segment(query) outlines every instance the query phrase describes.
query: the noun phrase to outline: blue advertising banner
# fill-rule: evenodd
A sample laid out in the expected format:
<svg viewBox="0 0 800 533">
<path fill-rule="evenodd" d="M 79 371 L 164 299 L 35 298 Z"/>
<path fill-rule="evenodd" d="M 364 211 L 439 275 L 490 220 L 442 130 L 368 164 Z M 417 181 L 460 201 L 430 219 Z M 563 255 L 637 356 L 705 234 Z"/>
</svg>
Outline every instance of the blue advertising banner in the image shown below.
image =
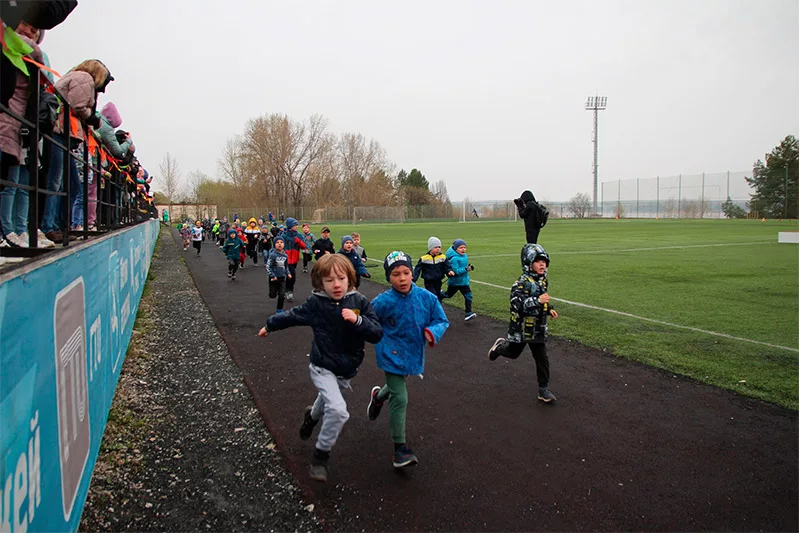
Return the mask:
<svg viewBox="0 0 800 533">
<path fill-rule="evenodd" d="M 0 278 L 0 532 L 49 531 L 73 531 L 77 529 L 125 355 L 159 231 L 159 221 L 153 220 L 75 247 L 68 253 L 45 259 Z"/>
</svg>

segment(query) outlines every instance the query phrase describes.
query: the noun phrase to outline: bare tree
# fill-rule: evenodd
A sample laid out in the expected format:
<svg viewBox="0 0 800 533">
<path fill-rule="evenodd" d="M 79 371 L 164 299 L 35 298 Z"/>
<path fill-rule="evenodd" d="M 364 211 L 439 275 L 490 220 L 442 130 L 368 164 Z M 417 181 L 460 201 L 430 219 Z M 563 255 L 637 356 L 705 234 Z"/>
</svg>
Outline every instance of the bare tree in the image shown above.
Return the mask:
<svg viewBox="0 0 800 533">
<path fill-rule="evenodd" d="M 336 151 L 338 158 L 338 172 L 343 185 L 346 204 L 350 207 L 365 202 L 363 197 L 365 190 L 364 185 L 369 178 L 380 172 L 387 173 L 388 165 L 385 149 L 374 139 L 367 141 L 364 136 L 360 134 L 345 133 L 340 136 L 336 146 Z"/>
<path fill-rule="evenodd" d="M 593 206 L 593 202 L 590 196 L 585 193 L 578 193 L 567 203 L 567 208 L 574 218 L 585 218 L 591 210 Z"/>
<path fill-rule="evenodd" d="M 444 205 L 450 204 L 450 200 L 446 185 L 443 180 L 439 180 L 433 184 L 432 189 L 432 193 L 438 202 Z"/>
<path fill-rule="evenodd" d="M 168 151 L 159 167 L 165 192 L 169 200 L 169 209 L 171 215 L 172 206 L 175 196 L 179 191 L 180 185 L 180 173 L 177 162 Z"/>
</svg>

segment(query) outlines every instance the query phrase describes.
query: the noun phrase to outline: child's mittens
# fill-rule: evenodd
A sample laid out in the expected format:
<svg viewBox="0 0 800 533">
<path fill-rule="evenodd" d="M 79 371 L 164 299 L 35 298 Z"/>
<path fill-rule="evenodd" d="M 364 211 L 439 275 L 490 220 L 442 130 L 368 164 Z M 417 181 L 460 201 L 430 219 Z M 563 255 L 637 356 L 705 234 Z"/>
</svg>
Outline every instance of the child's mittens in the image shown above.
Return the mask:
<svg viewBox="0 0 800 533">
<path fill-rule="evenodd" d="M 467 266 L 467 270 L 470 271 L 474 271 L 474 266 L 472 264 L 468 264 Z"/>
<path fill-rule="evenodd" d="M 365 272 L 362 276 L 362 277 L 367 278 L 371 278 L 371 274 L 369 272 Z"/>
<path fill-rule="evenodd" d="M 429 329 L 425 328 L 423 331 L 424 336 L 427 342 L 429 347 L 434 347 L 435 345 L 435 338 L 433 334 Z"/>
</svg>

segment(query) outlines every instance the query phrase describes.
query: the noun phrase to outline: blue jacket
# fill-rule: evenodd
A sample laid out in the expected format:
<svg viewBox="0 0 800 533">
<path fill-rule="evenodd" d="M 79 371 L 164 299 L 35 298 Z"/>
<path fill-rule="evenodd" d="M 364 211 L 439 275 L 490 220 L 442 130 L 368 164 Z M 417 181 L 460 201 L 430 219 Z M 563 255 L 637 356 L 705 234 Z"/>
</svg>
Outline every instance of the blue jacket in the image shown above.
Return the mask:
<svg viewBox="0 0 800 533">
<path fill-rule="evenodd" d="M 314 291 L 306 302 L 283 313 L 270 316 L 266 324 L 266 329 L 271 332 L 299 325 L 310 326 L 313 331 L 313 336 L 310 360 L 312 364 L 324 368 L 345 379 L 354 377 L 364 357 L 364 342 L 376 343 L 381 340 L 382 330 L 377 317 L 368 299 L 356 291 L 349 292 L 339 301 L 332 300 L 324 291 Z M 359 316 L 355 324 L 345 321 L 341 314 L 343 308 L 350 308 Z"/>
<path fill-rule="evenodd" d="M 354 249 L 347 253 L 344 249 L 340 249 L 338 253 L 343 255 L 349 259 L 353 265 L 357 275 L 367 277 L 371 277 L 363 263 L 360 257 Z"/>
<path fill-rule="evenodd" d="M 423 373 L 425 357 L 425 341 L 424 330 L 430 330 L 437 344 L 450 324 L 436 296 L 422 288 L 412 284 L 410 293 L 404 295 L 393 289 L 383 292 L 372 301 L 372 305 L 383 329 L 383 338 L 375 346 L 377 365 L 384 371 L 401 375 L 418 375 Z"/>
<path fill-rule="evenodd" d="M 469 272 L 467 269 L 469 262 L 467 254 L 462 255 L 457 252 L 451 247 L 446 251 L 446 256 L 455 275 L 451 278 L 449 278 L 448 283 L 449 286 L 470 286 L 470 277 Z"/>
<path fill-rule="evenodd" d="M 276 277 L 279 278 L 287 276 L 287 267 L 288 257 L 283 251 L 279 251 L 275 249 L 270 249 L 268 257 L 266 267 L 269 279 Z"/>
<path fill-rule="evenodd" d="M 244 244 L 242 240 L 237 236 L 232 239 L 229 237 L 226 239 L 222 247 L 222 251 L 226 254 L 226 258 L 229 260 L 234 260 L 238 262 L 240 260 L 240 256 L 241 248 Z"/>
</svg>

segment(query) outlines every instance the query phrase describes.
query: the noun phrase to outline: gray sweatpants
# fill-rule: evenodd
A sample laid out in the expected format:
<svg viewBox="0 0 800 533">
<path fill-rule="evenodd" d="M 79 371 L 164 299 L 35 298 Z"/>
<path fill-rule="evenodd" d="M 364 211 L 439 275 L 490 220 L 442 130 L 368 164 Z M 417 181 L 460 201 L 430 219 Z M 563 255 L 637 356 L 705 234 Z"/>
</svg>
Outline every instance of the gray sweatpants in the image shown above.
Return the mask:
<svg viewBox="0 0 800 533">
<path fill-rule="evenodd" d="M 322 451 L 330 451 L 336 442 L 344 426 L 350 416 L 347 410 L 347 406 L 342 394 L 342 389 L 348 388 L 352 390 L 349 379 L 343 379 L 336 376 L 330 371 L 310 363 L 309 366 L 311 379 L 318 391 L 318 395 L 312 407 L 311 416 L 314 420 L 323 419 L 317 438 L 316 448 Z"/>
</svg>

